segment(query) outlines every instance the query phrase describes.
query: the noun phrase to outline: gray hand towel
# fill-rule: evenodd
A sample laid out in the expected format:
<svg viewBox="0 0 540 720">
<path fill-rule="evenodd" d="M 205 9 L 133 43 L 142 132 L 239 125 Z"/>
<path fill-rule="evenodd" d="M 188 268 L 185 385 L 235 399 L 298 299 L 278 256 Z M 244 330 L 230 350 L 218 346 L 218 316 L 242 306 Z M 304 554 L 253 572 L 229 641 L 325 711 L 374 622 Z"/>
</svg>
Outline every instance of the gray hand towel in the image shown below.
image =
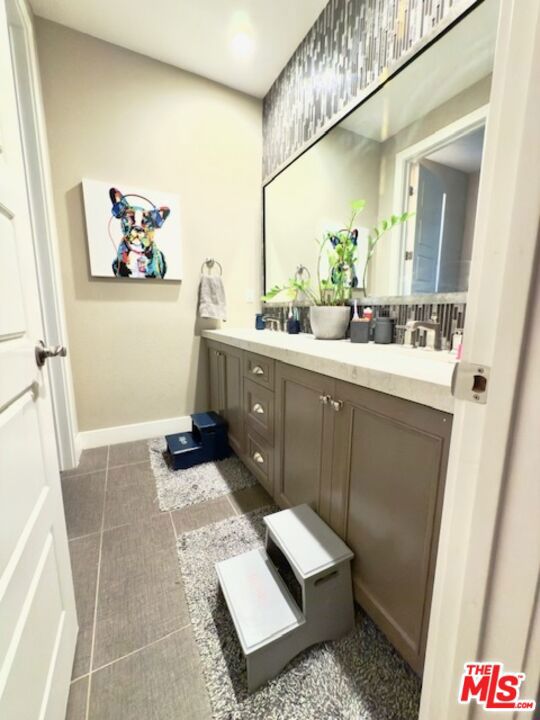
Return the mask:
<svg viewBox="0 0 540 720">
<path fill-rule="evenodd" d="M 213 276 L 201 274 L 199 290 L 199 315 L 203 318 L 210 318 L 222 320 L 226 320 L 226 302 L 224 286 L 221 276 Z"/>
</svg>

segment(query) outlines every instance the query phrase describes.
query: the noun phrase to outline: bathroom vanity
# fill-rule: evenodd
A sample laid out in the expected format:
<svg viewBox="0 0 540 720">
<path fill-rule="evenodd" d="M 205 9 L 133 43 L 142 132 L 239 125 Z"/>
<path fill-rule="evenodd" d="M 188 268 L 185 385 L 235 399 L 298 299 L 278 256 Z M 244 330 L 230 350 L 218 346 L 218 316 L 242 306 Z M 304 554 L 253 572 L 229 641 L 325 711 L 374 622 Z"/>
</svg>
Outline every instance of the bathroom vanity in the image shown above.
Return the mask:
<svg viewBox="0 0 540 720">
<path fill-rule="evenodd" d="M 308 502 L 354 551 L 353 582 L 355 599 L 375 621 L 407 661 L 419 673 L 423 667 L 452 418 L 451 376 L 454 362 L 452 355 L 393 346 L 353 345 L 346 341 L 315 341 L 311 336 L 252 330 L 204 331 L 209 353 L 211 407 L 228 419 L 230 444 L 282 509 Z"/>
<path fill-rule="evenodd" d="M 352 571 L 355 598 L 410 664 L 420 674 L 424 660 L 453 413 L 451 378 L 456 356 L 447 349 L 459 349 L 463 335 L 486 120 L 488 115 L 497 19 L 495 4 L 485 2 L 419 57 L 398 72 L 277 173 L 263 187 L 263 281 L 266 303 L 264 310 L 275 326 L 283 327 L 293 300 L 304 331 L 298 335 L 256 330 L 205 331 L 210 357 L 212 407 L 227 417 L 231 445 L 282 509 L 307 502 L 338 534 L 354 552 Z M 331 305 L 343 283 L 359 306 L 369 305 L 377 318 L 390 317 L 396 322 L 390 345 L 313 340 L 306 308 L 321 299 Z M 455 47 L 470 53 L 466 62 L 455 64 Z M 415 345 L 443 347 L 441 352 L 410 348 L 413 330 Z"/>
</svg>

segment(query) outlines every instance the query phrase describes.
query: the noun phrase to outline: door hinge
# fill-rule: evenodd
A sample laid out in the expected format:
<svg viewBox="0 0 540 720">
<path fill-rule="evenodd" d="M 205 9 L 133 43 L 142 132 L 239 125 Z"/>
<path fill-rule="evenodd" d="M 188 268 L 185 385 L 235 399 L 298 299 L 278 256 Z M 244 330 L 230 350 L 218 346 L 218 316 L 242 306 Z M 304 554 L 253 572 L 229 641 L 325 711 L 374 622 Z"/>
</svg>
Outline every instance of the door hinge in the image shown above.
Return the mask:
<svg viewBox="0 0 540 720">
<path fill-rule="evenodd" d="M 405 251 L 405 258 L 404 256 L 405 261 L 409 261 L 413 259 L 413 251 L 408 250 L 410 251 Z"/>
<path fill-rule="evenodd" d="M 415 190 L 415 189 L 413 185 L 409 185 L 408 189 L 408 193 L 409 197 L 410 197 L 414 196 Z"/>
<path fill-rule="evenodd" d="M 455 364 L 452 377 L 451 388 L 452 395 L 457 399 L 471 402 L 479 404 L 486 404 L 487 400 L 490 372 L 490 368 L 484 365 L 460 361 Z"/>
</svg>

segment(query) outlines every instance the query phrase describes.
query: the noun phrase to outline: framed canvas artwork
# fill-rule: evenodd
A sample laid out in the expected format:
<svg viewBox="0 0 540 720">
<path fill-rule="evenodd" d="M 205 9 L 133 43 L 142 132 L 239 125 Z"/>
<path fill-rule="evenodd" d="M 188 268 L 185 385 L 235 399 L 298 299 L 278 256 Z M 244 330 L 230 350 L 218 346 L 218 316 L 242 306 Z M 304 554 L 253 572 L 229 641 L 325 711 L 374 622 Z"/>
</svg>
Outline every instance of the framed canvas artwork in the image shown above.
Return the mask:
<svg viewBox="0 0 540 720">
<path fill-rule="evenodd" d="M 92 276 L 131 279 L 151 279 L 182 280 L 182 272 L 179 197 L 174 194 L 105 182 L 83 179 L 82 183 L 91 273 Z"/>
</svg>

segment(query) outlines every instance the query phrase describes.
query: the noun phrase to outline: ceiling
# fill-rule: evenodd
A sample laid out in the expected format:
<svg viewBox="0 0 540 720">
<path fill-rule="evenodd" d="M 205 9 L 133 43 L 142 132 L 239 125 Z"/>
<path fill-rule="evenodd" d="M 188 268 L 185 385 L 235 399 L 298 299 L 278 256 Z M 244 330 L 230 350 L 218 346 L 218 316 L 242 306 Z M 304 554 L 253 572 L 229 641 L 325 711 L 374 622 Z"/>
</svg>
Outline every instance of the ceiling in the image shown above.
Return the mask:
<svg viewBox="0 0 540 720">
<path fill-rule="evenodd" d="M 263 97 L 325 6 L 328 0 L 178 0 L 35 0 L 30 0 L 35 14 L 68 27 L 206 77 L 254 96 Z"/>
<path fill-rule="evenodd" d="M 370 139 L 383 142 L 442 104 L 491 74 L 492 70 L 499 8 L 499 0 L 489 0 L 473 11 L 411 64 L 388 82 L 366 102 L 341 122 L 340 126 Z M 459 61 L 455 58 L 459 52 Z"/>
<path fill-rule="evenodd" d="M 468 173 L 476 172 L 480 170 L 481 166 L 485 128 L 482 127 L 474 131 L 459 138 L 428 155 L 427 159 L 431 160 L 443 165 Z"/>
</svg>

